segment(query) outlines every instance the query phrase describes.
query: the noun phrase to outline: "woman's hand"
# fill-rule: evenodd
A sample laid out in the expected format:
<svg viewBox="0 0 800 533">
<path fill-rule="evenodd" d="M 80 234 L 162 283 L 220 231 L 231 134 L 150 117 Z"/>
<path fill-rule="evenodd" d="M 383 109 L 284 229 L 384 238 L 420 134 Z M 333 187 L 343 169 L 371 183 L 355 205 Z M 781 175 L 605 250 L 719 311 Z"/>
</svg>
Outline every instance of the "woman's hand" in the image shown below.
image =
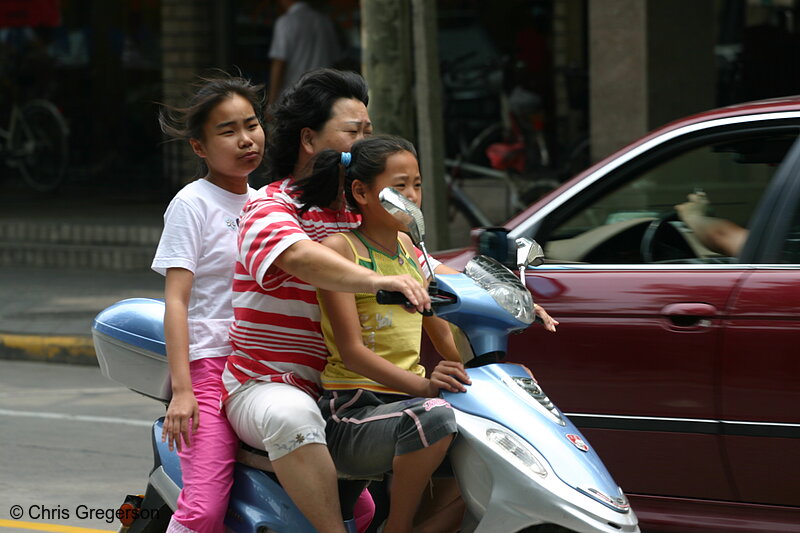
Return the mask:
<svg viewBox="0 0 800 533">
<path fill-rule="evenodd" d="M 429 380 L 429 389 L 424 397 L 437 397 L 441 388 L 450 392 L 466 392 L 465 384 L 469 385 L 471 382 L 462 363 L 448 360 L 443 360 L 438 363 L 431 374 Z"/>
<path fill-rule="evenodd" d="M 169 442 L 169 448 L 171 452 L 176 445 L 179 452 L 182 450 L 181 437 L 187 447 L 191 447 L 191 440 L 190 433 L 199 429 L 199 408 L 198 403 L 192 391 L 187 391 L 180 393 L 174 393 L 170 402 L 168 408 L 163 425 L 161 438 L 162 442 Z M 192 430 L 190 432 L 189 423 L 190 418 L 192 421 Z"/>
<path fill-rule="evenodd" d="M 373 283 L 373 289 L 371 292 L 376 293 L 380 290 L 383 290 L 403 293 L 413 306 L 405 309 L 410 312 L 430 310 L 430 297 L 426 289 L 410 275 L 404 274 L 402 275 L 383 276 L 379 275 L 375 276 Z"/>
<path fill-rule="evenodd" d="M 559 322 L 551 317 L 545 310 L 543 307 L 537 304 L 534 304 L 534 311 L 537 316 L 542 320 L 544 328 L 548 331 L 552 332 L 556 332 L 556 326 L 559 325 Z"/>
</svg>

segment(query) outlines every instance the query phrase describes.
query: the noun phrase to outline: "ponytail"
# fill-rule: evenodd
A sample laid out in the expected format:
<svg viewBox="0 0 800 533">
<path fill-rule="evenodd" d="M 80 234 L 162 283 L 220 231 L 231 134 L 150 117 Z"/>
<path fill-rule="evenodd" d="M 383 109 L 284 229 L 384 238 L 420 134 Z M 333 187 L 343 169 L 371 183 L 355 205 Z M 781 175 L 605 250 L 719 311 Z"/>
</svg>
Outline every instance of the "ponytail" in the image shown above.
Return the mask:
<svg viewBox="0 0 800 533">
<path fill-rule="evenodd" d="M 299 199 L 302 205 L 301 212 L 305 212 L 312 206 L 328 207 L 336 200 L 342 184 L 347 205 L 354 210 L 359 209 L 352 194 L 352 182 L 357 179 L 370 187 L 377 176 L 384 172 L 387 158 L 393 154 L 406 151 L 417 157 L 416 150 L 410 142 L 400 137 L 385 135 L 375 135 L 358 141 L 353 144 L 350 152 L 340 152 L 328 149 L 319 152 L 309 163 L 312 172 L 297 180 L 292 188 L 299 193 Z"/>
<path fill-rule="evenodd" d="M 302 205 L 301 212 L 305 212 L 313 206 L 326 207 L 330 205 L 336 200 L 340 190 L 339 185 L 343 182 L 345 175 L 345 167 L 342 163 L 342 153 L 334 150 L 327 149 L 318 153 L 310 162 L 311 172 L 302 178 L 297 179 L 293 187 L 299 194 L 299 200 Z"/>
</svg>

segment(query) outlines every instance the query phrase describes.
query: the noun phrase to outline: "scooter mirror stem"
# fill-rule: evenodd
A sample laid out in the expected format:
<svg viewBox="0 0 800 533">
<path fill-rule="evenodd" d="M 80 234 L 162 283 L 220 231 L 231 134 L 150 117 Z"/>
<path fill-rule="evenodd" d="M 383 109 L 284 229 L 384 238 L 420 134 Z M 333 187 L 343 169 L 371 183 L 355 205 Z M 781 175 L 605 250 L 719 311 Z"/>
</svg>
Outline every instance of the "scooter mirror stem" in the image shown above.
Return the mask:
<svg viewBox="0 0 800 533">
<path fill-rule="evenodd" d="M 516 259 L 520 274 L 520 279 L 523 285 L 526 283 L 525 276 L 526 267 L 531 265 L 538 266 L 544 262 L 544 253 L 542 248 L 537 242 L 527 238 L 522 237 L 515 240 L 517 250 Z"/>
</svg>

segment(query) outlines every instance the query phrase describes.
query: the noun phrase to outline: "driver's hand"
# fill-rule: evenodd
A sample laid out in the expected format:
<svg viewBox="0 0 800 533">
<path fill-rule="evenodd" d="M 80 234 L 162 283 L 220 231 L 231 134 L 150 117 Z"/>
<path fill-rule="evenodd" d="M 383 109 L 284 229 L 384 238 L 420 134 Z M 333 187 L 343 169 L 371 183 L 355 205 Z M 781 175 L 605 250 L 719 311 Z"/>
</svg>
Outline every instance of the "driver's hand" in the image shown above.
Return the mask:
<svg viewBox="0 0 800 533">
<path fill-rule="evenodd" d="M 688 201 L 677 205 L 675 205 L 675 210 L 681 219 L 685 222 L 689 219 L 706 216 L 709 204 L 709 201 L 705 193 L 701 192 L 688 194 Z"/>
</svg>

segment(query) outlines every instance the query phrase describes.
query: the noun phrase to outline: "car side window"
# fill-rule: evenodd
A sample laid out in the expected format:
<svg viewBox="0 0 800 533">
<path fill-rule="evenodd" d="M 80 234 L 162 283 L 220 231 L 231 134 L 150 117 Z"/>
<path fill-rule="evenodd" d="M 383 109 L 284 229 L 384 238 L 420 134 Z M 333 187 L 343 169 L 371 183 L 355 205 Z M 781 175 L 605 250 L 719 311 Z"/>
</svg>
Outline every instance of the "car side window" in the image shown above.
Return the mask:
<svg viewBox="0 0 800 533">
<path fill-rule="evenodd" d="M 790 223 L 784 244 L 781 259 L 783 263 L 790 264 L 800 264 L 800 205 L 797 205 L 795 211 L 793 219 Z"/>
<path fill-rule="evenodd" d="M 554 221 L 544 225 L 544 234 L 536 237 L 543 242 L 548 261 L 605 264 L 682 263 L 736 263 L 738 253 L 747 237 L 747 227 L 773 175 L 792 143 L 797 137 L 796 132 L 773 132 L 718 136 L 713 140 L 669 149 L 657 147 L 641 159 L 649 158 L 649 163 L 632 162 L 629 166 L 609 173 L 554 214 Z"/>
</svg>

